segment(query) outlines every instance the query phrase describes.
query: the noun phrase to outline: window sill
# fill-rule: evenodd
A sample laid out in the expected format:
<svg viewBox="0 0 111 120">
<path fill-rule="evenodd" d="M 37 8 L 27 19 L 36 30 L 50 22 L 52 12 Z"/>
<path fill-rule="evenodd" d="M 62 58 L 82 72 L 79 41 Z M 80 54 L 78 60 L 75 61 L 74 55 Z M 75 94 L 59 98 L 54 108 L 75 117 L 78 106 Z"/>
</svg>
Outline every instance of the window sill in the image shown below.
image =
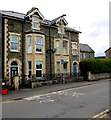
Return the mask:
<svg viewBox="0 0 111 120">
<path fill-rule="evenodd" d="M 9 51 L 12 52 L 19 53 L 21 51 L 11 50 Z"/>
<path fill-rule="evenodd" d="M 74 55 L 72 56 L 78 56 L 78 54 Z"/>
<path fill-rule="evenodd" d="M 36 54 L 40 54 L 43 55 L 43 52 L 36 52 Z"/>
</svg>

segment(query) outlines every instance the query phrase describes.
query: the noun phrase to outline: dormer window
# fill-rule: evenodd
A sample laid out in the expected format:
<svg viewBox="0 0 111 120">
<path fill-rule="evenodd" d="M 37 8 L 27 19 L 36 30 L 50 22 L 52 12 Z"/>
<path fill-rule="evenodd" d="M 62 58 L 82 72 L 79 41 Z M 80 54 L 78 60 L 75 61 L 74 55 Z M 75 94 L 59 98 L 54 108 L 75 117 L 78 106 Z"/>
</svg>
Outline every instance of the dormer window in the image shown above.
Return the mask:
<svg viewBox="0 0 111 120">
<path fill-rule="evenodd" d="M 61 34 L 63 34 L 63 26 L 64 25 L 60 24 L 59 29 Z"/>
<path fill-rule="evenodd" d="M 64 34 L 64 26 L 61 22 L 58 27 L 58 33 L 63 34 Z"/>
<path fill-rule="evenodd" d="M 35 29 L 39 29 L 39 19 L 36 17 L 32 17 L 32 28 Z"/>
</svg>

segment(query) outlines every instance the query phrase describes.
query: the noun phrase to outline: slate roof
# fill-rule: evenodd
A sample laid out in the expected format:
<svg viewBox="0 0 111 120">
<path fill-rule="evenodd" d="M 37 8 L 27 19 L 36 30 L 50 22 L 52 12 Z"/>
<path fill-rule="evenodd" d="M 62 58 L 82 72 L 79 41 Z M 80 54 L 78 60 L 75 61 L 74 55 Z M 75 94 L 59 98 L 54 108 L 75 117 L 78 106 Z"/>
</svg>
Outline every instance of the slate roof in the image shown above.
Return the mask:
<svg viewBox="0 0 111 120">
<path fill-rule="evenodd" d="M 92 48 L 87 44 L 80 44 L 80 51 L 83 52 L 90 52 L 94 53 L 94 49 L 93 51 Z"/>
<path fill-rule="evenodd" d="M 63 16 L 67 16 L 63 14 L 63 15 L 56 18 L 51 21 L 51 24 L 54 24 L 61 19 L 67 26 L 68 23 L 64 18 Z"/>
<path fill-rule="evenodd" d="M 66 31 L 74 32 L 79 33 L 83 33 L 81 32 L 69 27 L 66 27 Z"/>
<path fill-rule="evenodd" d="M 0 13 L 6 16 L 14 17 L 17 18 L 24 19 L 25 15 L 25 14 L 12 11 L 0 11 Z"/>
<path fill-rule="evenodd" d="M 105 53 L 111 49 L 111 47 L 105 51 Z"/>
<path fill-rule="evenodd" d="M 64 38 L 69 39 L 69 37 L 63 34 L 57 34 L 52 37 L 57 38 Z"/>
<path fill-rule="evenodd" d="M 16 19 L 25 20 L 25 18 L 27 14 L 19 13 L 20 12 L 8 11 L 0 10 L 0 14 L 1 14 L 6 17 L 11 17 L 9 18 Z M 42 24 L 43 26 L 44 24 L 48 26 L 55 23 L 59 18 L 60 20 L 61 15 L 60 17 L 58 17 L 55 19 L 51 20 L 43 19 Z M 66 27 L 66 31 L 74 32 L 78 33 L 82 33 L 81 32 L 69 27 Z M 67 22 L 64 18 L 63 20 L 67 23 Z M 27 19 L 26 21 L 28 21 Z M 30 22 L 30 21 L 29 20 L 29 22 Z"/>
<path fill-rule="evenodd" d="M 32 29 L 24 32 L 27 34 L 29 33 L 33 33 L 44 34 L 45 36 L 45 32 L 37 30 Z"/>
</svg>

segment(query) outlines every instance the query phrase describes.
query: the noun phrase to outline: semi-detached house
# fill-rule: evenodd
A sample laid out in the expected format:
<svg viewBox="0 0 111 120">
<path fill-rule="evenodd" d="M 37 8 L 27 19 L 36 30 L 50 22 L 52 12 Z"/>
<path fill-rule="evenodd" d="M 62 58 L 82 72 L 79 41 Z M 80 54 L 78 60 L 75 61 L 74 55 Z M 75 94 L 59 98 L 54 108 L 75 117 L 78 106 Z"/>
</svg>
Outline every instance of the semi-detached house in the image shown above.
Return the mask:
<svg viewBox="0 0 111 120">
<path fill-rule="evenodd" d="M 68 23 L 65 18 L 65 14 L 52 20 L 46 20 L 39 10 L 38 8 L 33 8 L 27 12 L 27 14 L 20 13 L 11 11 L 0 11 L 0 15 L 1 37 L 1 48 L 0 48 L 2 52 L 0 59 L 2 61 L 1 68 L 2 75 L 2 79 L 6 79 L 8 85 L 13 85 L 13 76 L 18 75 L 21 81 L 22 82 L 27 80 L 26 78 L 38 79 L 42 77 L 44 75 L 49 74 L 47 75 L 54 74 L 66 73 L 70 74 L 74 72 L 78 72 L 79 68 L 79 58 L 80 60 L 79 53 L 79 33 L 82 33 L 81 32 L 74 29 L 67 27 Z"/>
</svg>

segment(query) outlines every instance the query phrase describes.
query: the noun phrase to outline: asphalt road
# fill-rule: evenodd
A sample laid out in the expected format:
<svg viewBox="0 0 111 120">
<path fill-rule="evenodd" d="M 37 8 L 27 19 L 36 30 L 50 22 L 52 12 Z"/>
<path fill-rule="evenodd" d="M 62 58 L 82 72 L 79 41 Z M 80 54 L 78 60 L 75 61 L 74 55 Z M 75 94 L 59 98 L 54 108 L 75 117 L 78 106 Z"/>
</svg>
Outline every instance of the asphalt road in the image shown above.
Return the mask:
<svg viewBox="0 0 111 120">
<path fill-rule="evenodd" d="M 109 82 L 100 82 L 99 84 L 95 84 L 87 86 L 83 86 L 81 87 L 64 90 L 59 91 L 50 93 L 49 94 L 39 95 L 31 97 L 25 98 L 25 99 L 20 101 L 16 101 L 4 103 L 2 105 L 2 117 L 5 118 L 90 118 L 103 111 L 109 107 Z"/>
</svg>

